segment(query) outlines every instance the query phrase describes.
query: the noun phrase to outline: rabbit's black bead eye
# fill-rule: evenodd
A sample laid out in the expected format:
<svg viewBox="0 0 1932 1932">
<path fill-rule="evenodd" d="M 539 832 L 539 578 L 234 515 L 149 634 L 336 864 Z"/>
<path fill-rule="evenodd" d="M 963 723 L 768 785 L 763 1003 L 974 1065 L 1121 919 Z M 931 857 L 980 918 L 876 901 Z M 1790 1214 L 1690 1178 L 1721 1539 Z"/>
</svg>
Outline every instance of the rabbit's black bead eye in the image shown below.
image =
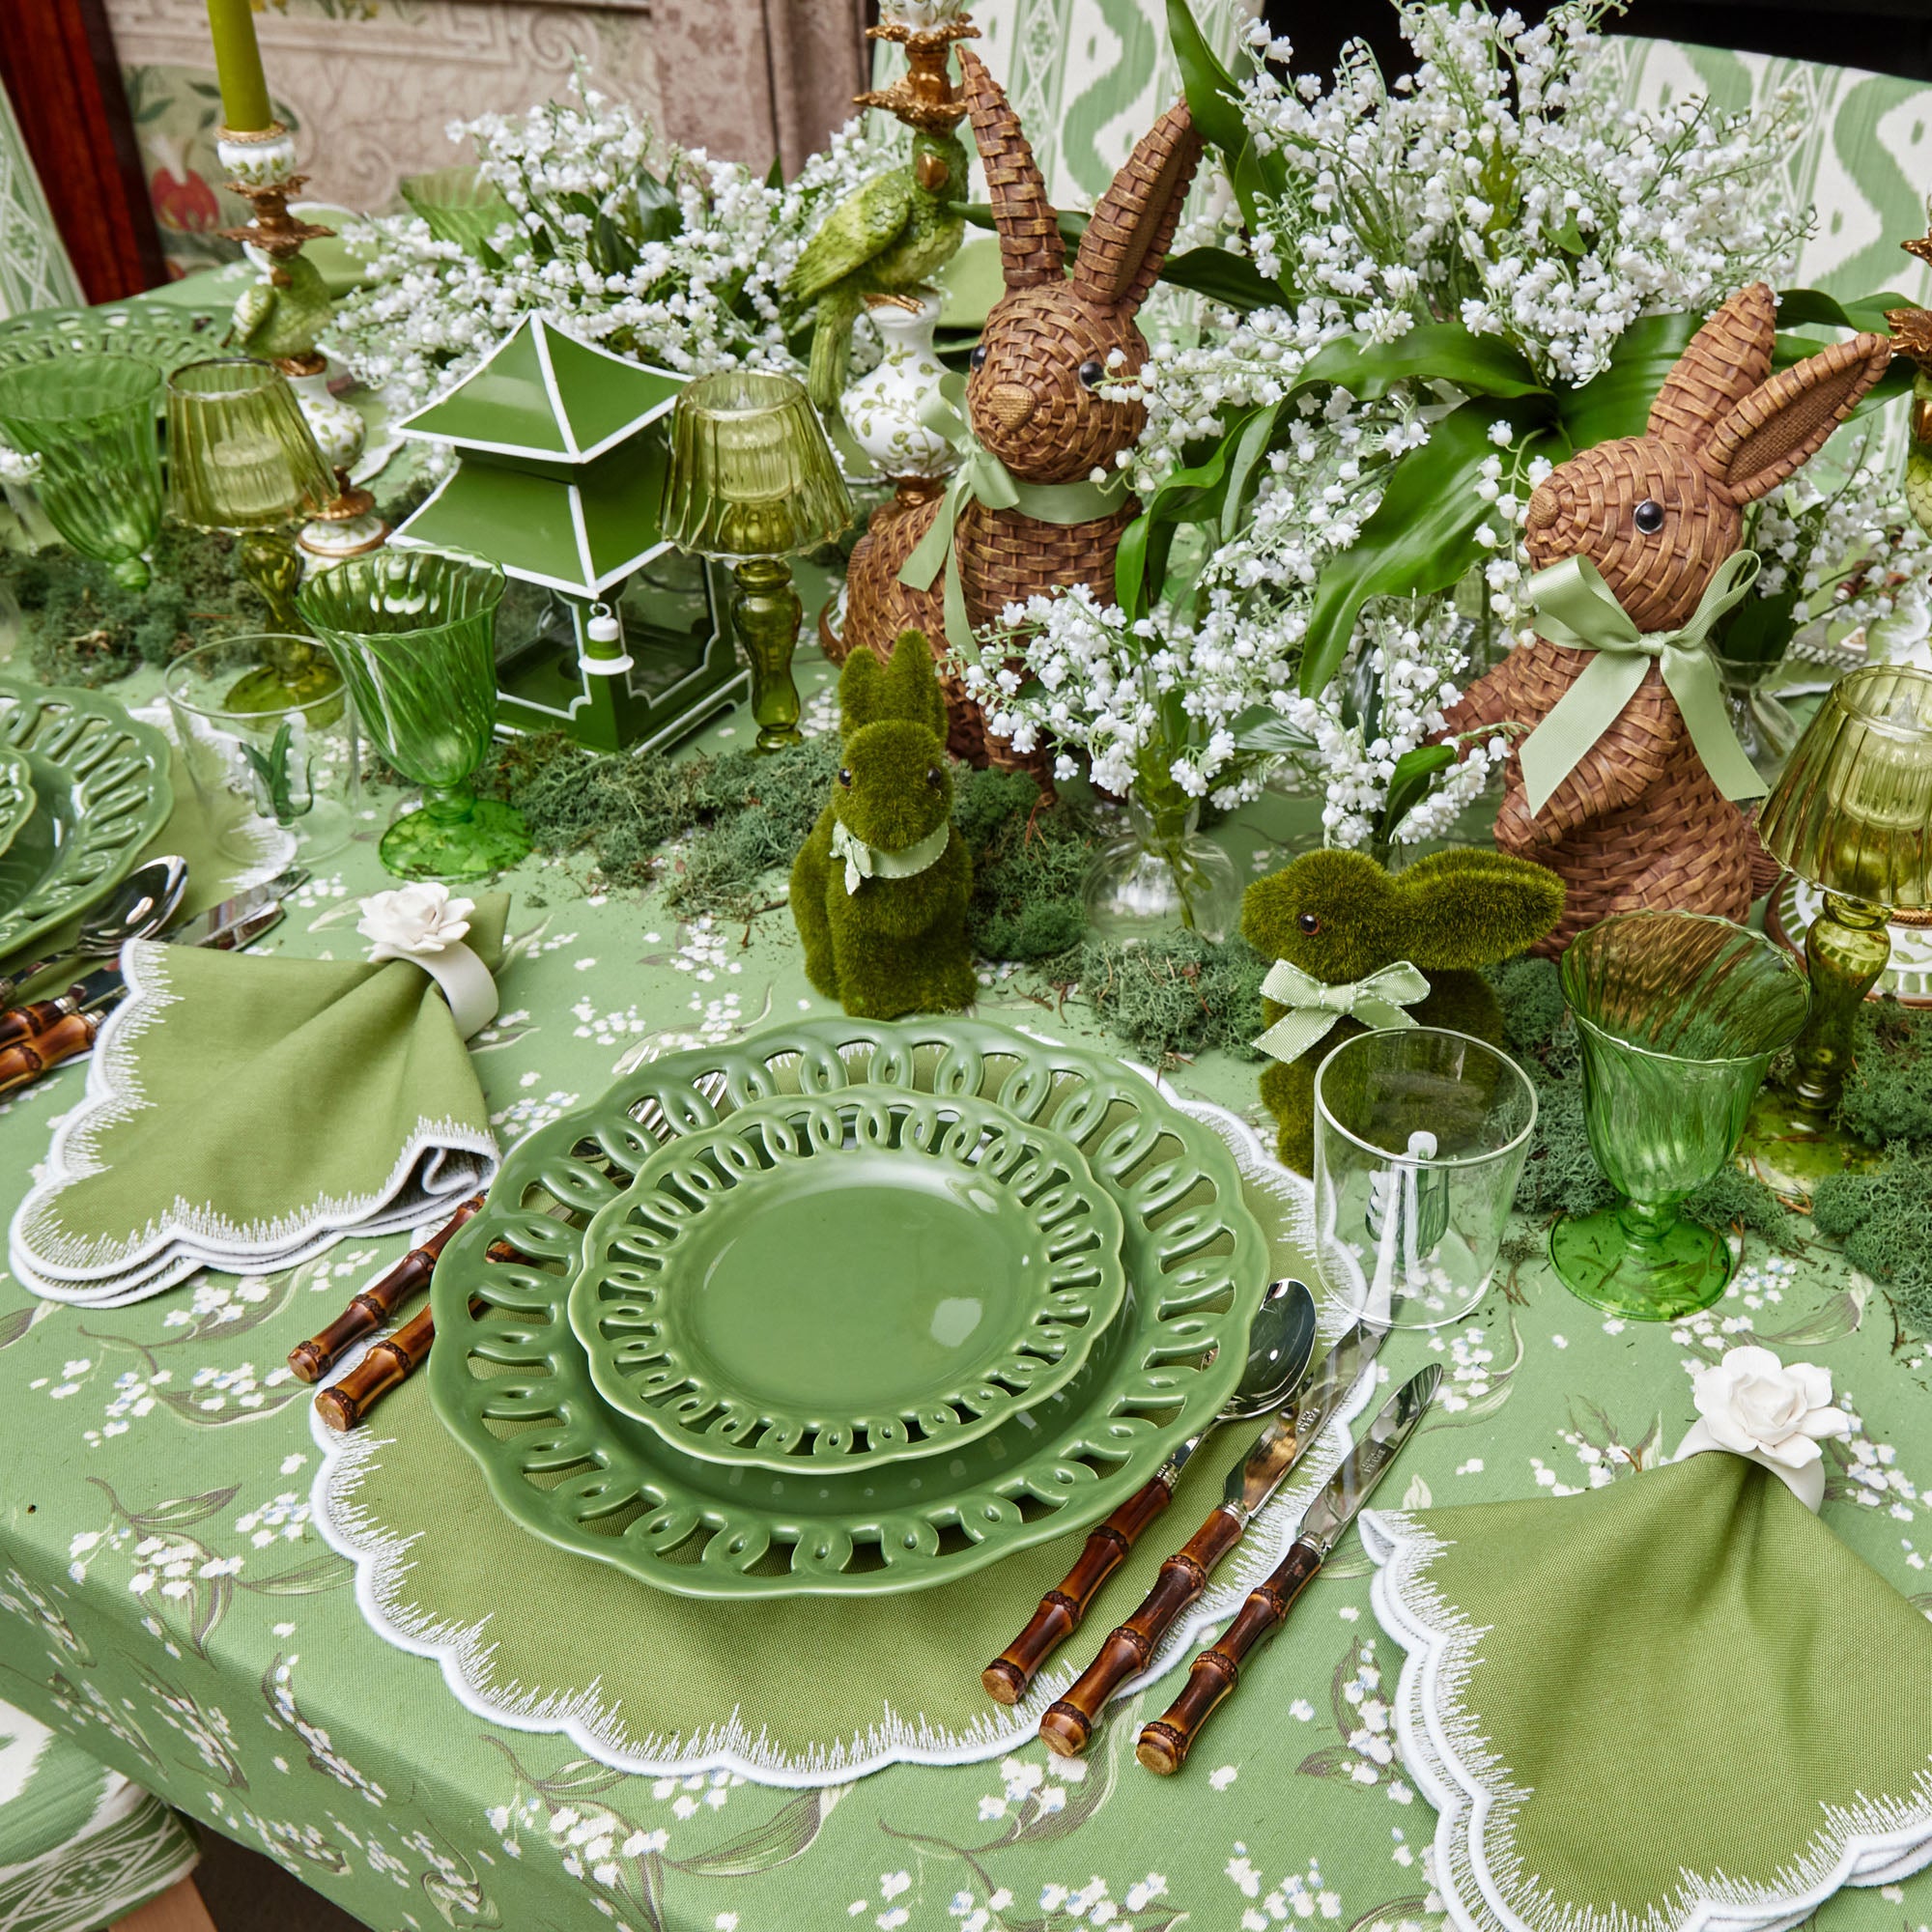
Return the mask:
<svg viewBox="0 0 1932 1932">
<path fill-rule="evenodd" d="M 1665 520 L 1665 513 L 1662 506 L 1653 499 L 1646 498 L 1635 507 L 1633 517 L 1635 527 L 1644 534 L 1654 534 L 1662 528 Z"/>
<path fill-rule="evenodd" d="M 1079 381 L 1087 387 L 1091 389 L 1094 387 L 1103 380 L 1105 373 L 1104 365 L 1098 360 L 1090 358 L 1079 365 L 1077 372 Z"/>
<path fill-rule="evenodd" d="M 1304 935 L 1311 936 L 1319 934 L 1321 929 L 1321 920 L 1311 912 L 1303 912 L 1297 916 L 1296 925 Z"/>
<path fill-rule="evenodd" d="M 840 768 L 837 774 L 838 780 L 841 786 L 849 788 L 853 782 L 852 772 L 847 768 Z"/>
<path fill-rule="evenodd" d="M 985 345 L 982 343 L 976 346 L 972 351 L 969 357 L 969 366 L 971 370 L 978 371 L 983 366 L 988 353 Z"/>
<path fill-rule="evenodd" d="M 928 785 L 936 789 L 942 784 L 942 774 L 937 766 L 930 766 L 925 773 L 925 781 Z"/>
</svg>

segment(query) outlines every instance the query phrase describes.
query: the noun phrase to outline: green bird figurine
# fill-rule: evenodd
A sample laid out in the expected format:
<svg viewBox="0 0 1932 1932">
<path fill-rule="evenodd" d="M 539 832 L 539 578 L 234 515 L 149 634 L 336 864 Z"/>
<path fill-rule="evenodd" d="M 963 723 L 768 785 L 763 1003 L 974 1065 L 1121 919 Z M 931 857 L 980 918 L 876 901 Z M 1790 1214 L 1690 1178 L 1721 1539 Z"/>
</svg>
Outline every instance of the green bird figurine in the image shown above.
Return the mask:
<svg viewBox="0 0 1932 1932">
<path fill-rule="evenodd" d="M 263 278 L 245 287 L 234 306 L 230 343 L 247 355 L 277 361 L 307 357 L 315 354 L 317 339 L 330 318 L 333 305 L 320 270 L 299 254 L 265 267 Z"/>
<path fill-rule="evenodd" d="M 853 327 L 868 295 L 905 295 L 930 279 L 957 250 L 964 234 L 963 203 L 968 162 L 964 145 L 950 132 L 921 128 L 914 132 L 910 161 L 873 178 L 833 209 L 802 253 L 782 290 L 795 314 L 817 302 L 808 374 L 811 399 L 824 412 L 835 408 L 845 384 Z"/>
</svg>

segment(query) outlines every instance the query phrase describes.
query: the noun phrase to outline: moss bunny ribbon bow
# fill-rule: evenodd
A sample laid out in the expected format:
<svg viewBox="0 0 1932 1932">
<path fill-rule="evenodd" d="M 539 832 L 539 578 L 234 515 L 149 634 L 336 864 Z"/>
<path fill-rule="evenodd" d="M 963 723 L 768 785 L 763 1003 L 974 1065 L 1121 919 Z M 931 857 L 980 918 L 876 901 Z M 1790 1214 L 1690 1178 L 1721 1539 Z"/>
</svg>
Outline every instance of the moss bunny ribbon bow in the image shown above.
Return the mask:
<svg viewBox="0 0 1932 1932">
<path fill-rule="evenodd" d="M 940 862 L 950 842 L 952 822 L 949 816 L 934 831 L 911 846 L 896 850 L 874 847 L 861 839 L 841 822 L 834 821 L 831 838 L 832 856 L 844 861 L 847 895 L 856 895 L 864 881 L 874 877 L 900 878 L 916 876 Z"/>
<path fill-rule="evenodd" d="M 1526 587 L 1539 633 L 1553 644 L 1595 653 L 1580 675 L 1521 746 L 1520 762 L 1529 810 L 1534 816 L 1621 713 L 1643 680 L 1652 660 L 1660 661 L 1664 684 L 1681 712 L 1693 746 L 1719 790 L 1731 801 L 1763 796 L 1767 787 L 1749 763 L 1731 726 L 1708 640 L 1714 625 L 1747 595 L 1758 576 L 1761 561 L 1754 552 L 1739 551 L 1719 564 L 1690 621 L 1674 630 L 1642 634 L 1618 602 L 1593 562 L 1574 555 L 1534 574 Z"/>
<path fill-rule="evenodd" d="M 958 519 L 968 500 L 995 509 L 1015 509 L 1025 516 L 1059 526 L 1073 526 L 1105 518 L 1118 508 L 1126 494 L 1126 476 L 1121 471 L 1098 483 L 1086 479 L 1059 485 L 1031 484 L 1015 478 L 1000 459 L 977 440 L 964 414 L 964 379 L 954 373 L 924 397 L 920 408 L 921 422 L 951 442 L 961 459 L 942 498 L 933 523 L 899 571 L 897 581 L 915 589 L 928 589 L 944 572 L 943 606 L 947 641 L 956 655 L 971 652 L 973 633 L 966 607 L 954 541 Z"/>
<path fill-rule="evenodd" d="M 1258 1049 L 1285 1063 L 1295 1061 L 1317 1044 L 1342 1016 L 1350 1016 L 1372 1030 L 1413 1028 L 1418 1022 L 1403 1009 L 1423 1000 L 1431 990 L 1428 980 L 1410 960 L 1399 960 L 1358 980 L 1330 985 L 1320 981 L 1288 960 L 1278 958 L 1262 982 L 1262 995 L 1291 1009 L 1253 1043 Z"/>
</svg>

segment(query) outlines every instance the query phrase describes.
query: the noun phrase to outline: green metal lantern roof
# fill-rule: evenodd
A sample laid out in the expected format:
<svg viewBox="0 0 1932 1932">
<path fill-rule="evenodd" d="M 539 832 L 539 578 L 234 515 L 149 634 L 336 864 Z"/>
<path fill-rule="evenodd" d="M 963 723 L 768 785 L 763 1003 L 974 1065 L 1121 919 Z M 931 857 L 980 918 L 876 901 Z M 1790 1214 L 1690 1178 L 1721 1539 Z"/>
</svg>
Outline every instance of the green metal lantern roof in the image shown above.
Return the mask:
<svg viewBox="0 0 1932 1932">
<path fill-rule="evenodd" d="M 595 597 L 669 548 L 659 527 L 659 509 L 668 451 L 662 436 L 632 438 L 594 462 L 574 469 L 558 465 L 547 471 L 489 455 L 469 454 L 390 539 L 394 544 L 467 551 L 495 560 L 508 575 L 581 597 Z"/>
<path fill-rule="evenodd" d="M 470 373 L 438 399 L 396 426 L 399 435 L 456 443 L 462 450 L 571 464 L 591 464 L 671 409 L 687 379 L 579 340 L 543 316 L 531 316 Z"/>
</svg>

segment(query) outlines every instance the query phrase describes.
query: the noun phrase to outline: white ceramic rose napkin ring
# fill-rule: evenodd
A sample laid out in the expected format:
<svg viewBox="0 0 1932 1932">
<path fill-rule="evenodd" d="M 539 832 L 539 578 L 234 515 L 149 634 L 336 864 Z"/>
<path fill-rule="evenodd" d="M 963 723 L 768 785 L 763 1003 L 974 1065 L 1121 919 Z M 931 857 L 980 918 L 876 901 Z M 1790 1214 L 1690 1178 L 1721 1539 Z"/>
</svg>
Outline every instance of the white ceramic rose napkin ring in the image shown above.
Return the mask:
<svg viewBox="0 0 1932 1932">
<path fill-rule="evenodd" d="M 1851 1431 L 1850 1417 L 1833 1405 L 1830 1370 L 1811 1364 L 1783 1365 L 1771 1350 L 1756 1345 L 1729 1350 L 1719 1364 L 1702 1371 L 1693 1381 L 1693 1399 L 1700 1417 L 1679 1446 L 1673 1461 L 1711 1451 L 1729 1451 L 1762 1465 L 1784 1482 L 1814 1515 L 1823 1502 L 1825 1478 L 1821 1438 L 1847 1436 Z"/>
<path fill-rule="evenodd" d="M 368 954 L 372 962 L 406 958 L 429 974 L 438 983 L 449 1005 L 461 1037 L 467 1040 L 495 1017 L 500 1001 L 494 978 L 477 953 L 464 943 L 474 902 L 467 898 L 452 898 L 446 885 L 422 881 L 363 898 L 357 931 L 373 942 Z"/>
</svg>

